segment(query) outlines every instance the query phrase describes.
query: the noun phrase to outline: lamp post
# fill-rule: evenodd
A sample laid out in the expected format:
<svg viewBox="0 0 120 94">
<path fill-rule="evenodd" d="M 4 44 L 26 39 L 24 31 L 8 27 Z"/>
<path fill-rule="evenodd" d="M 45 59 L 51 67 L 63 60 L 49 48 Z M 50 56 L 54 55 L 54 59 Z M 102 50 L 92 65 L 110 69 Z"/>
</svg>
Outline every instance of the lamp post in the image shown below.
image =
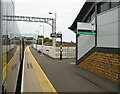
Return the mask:
<svg viewBox="0 0 120 94">
<path fill-rule="evenodd" d="M 56 22 L 57 14 L 55 13 L 49 12 L 49 14 L 54 14 L 55 16 L 55 18 L 53 20 L 52 25 L 53 23 L 52 29 L 52 33 L 56 33 Z M 56 47 L 56 40 L 57 39 L 53 38 L 53 46 Z"/>
<path fill-rule="evenodd" d="M 49 12 L 49 14 L 54 14 L 55 16 L 55 28 L 54 26 L 56 32 L 56 22 L 57 14 L 55 13 Z"/>
</svg>

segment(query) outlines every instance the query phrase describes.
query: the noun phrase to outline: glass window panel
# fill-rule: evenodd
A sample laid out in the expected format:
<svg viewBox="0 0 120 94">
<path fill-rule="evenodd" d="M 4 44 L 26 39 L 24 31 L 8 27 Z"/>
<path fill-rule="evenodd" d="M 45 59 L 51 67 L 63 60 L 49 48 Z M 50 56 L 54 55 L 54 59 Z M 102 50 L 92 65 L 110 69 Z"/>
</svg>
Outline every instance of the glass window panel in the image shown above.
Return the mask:
<svg viewBox="0 0 120 94">
<path fill-rule="evenodd" d="M 110 2 L 101 2 L 103 3 L 99 3 L 98 6 L 98 14 L 107 10 L 110 9 Z"/>
<path fill-rule="evenodd" d="M 103 3 L 100 8 L 101 12 L 105 11 L 109 9 L 110 9 L 110 3 L 108 2 L 104 3 Z"/>
</svg>

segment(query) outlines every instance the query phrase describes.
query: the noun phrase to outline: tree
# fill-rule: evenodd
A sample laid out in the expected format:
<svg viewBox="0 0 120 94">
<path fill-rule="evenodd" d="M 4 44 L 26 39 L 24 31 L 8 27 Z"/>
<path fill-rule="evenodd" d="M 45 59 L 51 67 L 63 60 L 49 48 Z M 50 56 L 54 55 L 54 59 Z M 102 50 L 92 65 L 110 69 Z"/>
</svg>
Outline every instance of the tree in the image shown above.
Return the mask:
<svg viewBox="0 0 120 94">
<path fill-rule="evenodd" d="M 44 43 L 49 42 L 50 39 L 47 37 L 45 38 L 44 39 Z"/>
</svg>

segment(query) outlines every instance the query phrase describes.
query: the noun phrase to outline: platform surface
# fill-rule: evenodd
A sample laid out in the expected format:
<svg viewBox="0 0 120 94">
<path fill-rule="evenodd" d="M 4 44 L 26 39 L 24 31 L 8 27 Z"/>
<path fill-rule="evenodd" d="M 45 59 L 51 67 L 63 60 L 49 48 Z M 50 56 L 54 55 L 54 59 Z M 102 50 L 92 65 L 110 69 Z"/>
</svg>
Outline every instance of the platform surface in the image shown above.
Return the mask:
<svg viewBox="0 0 120 94">
<path fill-rule="evenodd" d="M 31 47 L 27 47 L 25 51 L 24 66 L 23 82 L 22 91 L 25 92 L 52 92 L 56 93 L 67 92 L 97 92 L 95 93 L 103 92 L 106 94 L 109 92 L 118 92 L 118 85 L 115 83 L 109 80 L 98 75 L 88 71 L 75 65 L 75 59 L 62 59 L 64 60 L 54 59 L 49 57 L 45 55 L 41 55 L 41 53 L 40 53 L 33 48 Z M 110 94 L 112 93 L 108 93 Z"/>
<path fill-rule="evenodd" d="M 25 52 L 25 56 L 23 62 L 24 60 L 23 65 L 23 70 L 22 81 L 21 92 L 56 92 L 52 89 L 54 88 L 52 87 L 50 82 L 48 82 L 48 78 L 46 78 L 46 76 L 43 71 L 42 71 L 40 67 L 37 63 L 37 62 L 32 55 L 29 49 L 29 45 L 27 48 L 26 46 Z"/>
</svg>

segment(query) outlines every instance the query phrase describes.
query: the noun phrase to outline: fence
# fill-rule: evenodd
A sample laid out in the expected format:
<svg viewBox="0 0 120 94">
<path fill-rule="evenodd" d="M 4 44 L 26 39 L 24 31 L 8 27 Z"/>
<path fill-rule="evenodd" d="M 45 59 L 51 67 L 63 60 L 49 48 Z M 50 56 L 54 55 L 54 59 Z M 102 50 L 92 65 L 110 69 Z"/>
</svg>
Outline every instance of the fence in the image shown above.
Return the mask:
<svg viewBox="0 0 120 94">
<path fill-rule="evenodd" d="M 33 47 L 36 49 L 37 46 L 37 50 L 44 53 L 45 54 L 53 58 L 60 58 L 60 47 L 46 46 L 39 45 L 33 44 Z M 75 47 L 62 47 L 62 58 L 75 58 L 75 57 L 76 53 L 75 55 L 76 50 L 75 52 Z"/>
</svg>

